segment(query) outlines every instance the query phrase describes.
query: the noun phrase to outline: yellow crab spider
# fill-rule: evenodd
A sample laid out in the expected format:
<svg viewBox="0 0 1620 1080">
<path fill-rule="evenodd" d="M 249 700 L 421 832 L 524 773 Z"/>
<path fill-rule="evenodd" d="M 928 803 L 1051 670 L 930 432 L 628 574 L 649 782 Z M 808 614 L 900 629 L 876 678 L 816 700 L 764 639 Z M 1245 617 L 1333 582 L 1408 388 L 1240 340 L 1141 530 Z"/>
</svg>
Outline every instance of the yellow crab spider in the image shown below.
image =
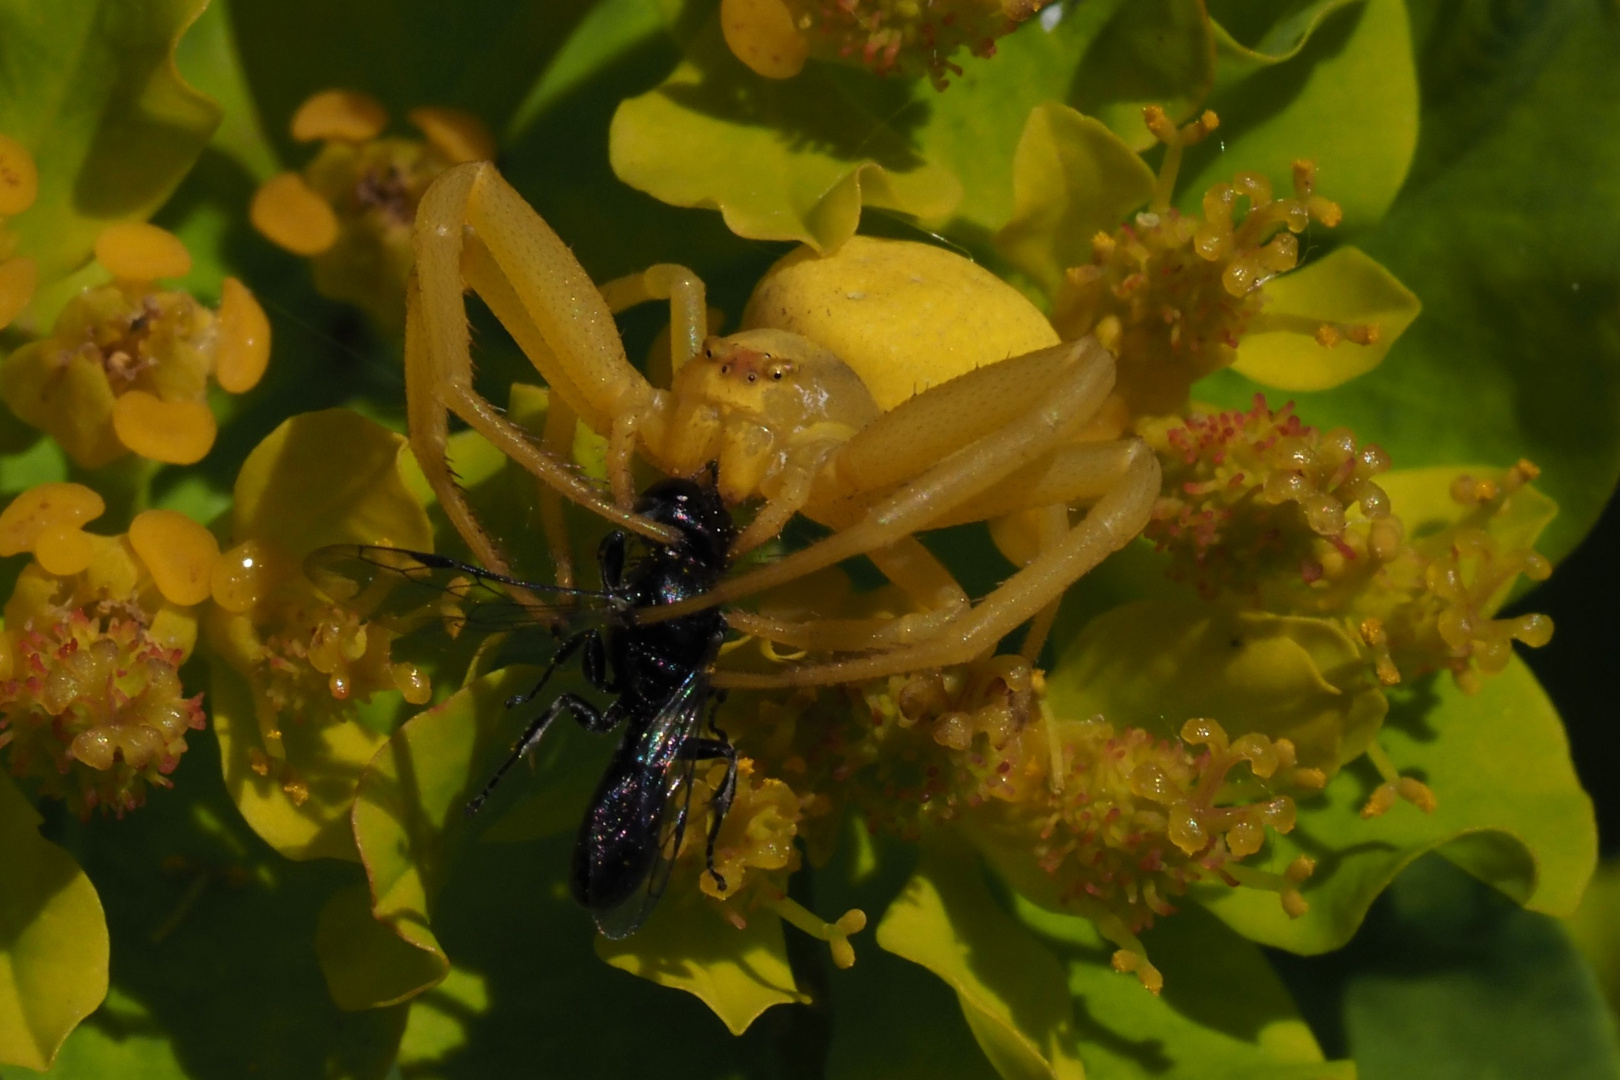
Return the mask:
<svg viewBox="0 0 1620 1080">
<path fill-rule="evenodd" d="M 1159 489 L 1158 462 L 1139 440 L 1076 441 L 1113 389 L 1112 356 L 1090 337 L 984 365 L 881 412 L 858 374 L 832 353 L 795 333 L 768 328 L 709 338 L 702 282 L 684 268 L 664 264 L 598 288 L 551 228 L 486 161 L 455 166 L 436 179 L 418 206 L 415 272 L 407 294 L 406 382 L 411 445 L 451 522 L 486 564 L 504 570 L 504 559 L 474 518 L 445 461 L 449 413 L 455 414 L 554 491 L 647 538 L 669 542 L 666 528 L 632 514 L 631 458 L 636 452 L 669 476 L 695 476 L 715 461 L 720 492 L 729 504 L 758 496 L 764 502 L 733 548 L 739 554 L 771 537 L 797 512 L 832 527 L 834 534 L 771 565 L 731 578 L 701 598 L 656 609 L 658 619 L 739 599 L 858 555 L 866 555 L 923 609 L 915 619 L 796 624 L 733 610 L 727 618 L 744 632 L 803 647 L 874 654 L 806 665 L 768 676 L 719 671 L 715 685 L 770 686 L 830 683 L 968 661 L 1049 606 L 1080 576 L 1141 531 Z M 578 420 L 607 438 L 610 499 L 556 455 L 555 431 L 541 443 L 476 393 L 463 293 L 470 288 L 486 302 L 552 389 L 551 423 Z M 972 605 L 949 572 L 912 536 L 915 532 L 1047 507 L 1038 555 L 980 602 Z M 613 313 L 654 299 L 670 303 L 673 377 L 669 388 L 654 387 L 625 357 Z M 1071 528 L 1064 505 L 1094 503 Z"/>
</svg>

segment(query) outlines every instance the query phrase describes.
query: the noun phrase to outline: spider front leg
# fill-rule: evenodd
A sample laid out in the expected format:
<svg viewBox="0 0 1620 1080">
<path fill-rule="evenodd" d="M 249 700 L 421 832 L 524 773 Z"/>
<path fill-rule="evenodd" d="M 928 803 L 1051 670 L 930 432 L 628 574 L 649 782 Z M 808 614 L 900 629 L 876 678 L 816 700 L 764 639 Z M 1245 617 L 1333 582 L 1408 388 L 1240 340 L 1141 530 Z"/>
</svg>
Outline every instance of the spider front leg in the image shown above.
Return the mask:
<svg viewBox="0 0 1620 1080">
<path fill-rule="evenodd" d="M 1141 532 L 1160 490 L 1159 462 L 1145 443 L 1133 439 L 1125 444 L 1127 460 L 1120 481 L 1061 539 L 973 607 L 970 612 L 945 624 L 935 636 L 918 644 L 855 659 L 800 666 L 772 676 L 716 671 L 714 686 L 757 689 L 835 684 L 967 662 L 992 650 L 1001 638 L 1048 607 L 1075 581 Z"/>
<path fill-rule="evenodd" d="M 670 376 L 695 356 L 709 332 L 704 283 L 690 270 L 675 264 L 657 264 L 642 272 L 616 279 L 601 286 L 600 293 L 614 315 L 645 302 L 666 301 L 670 304 Z M 608 476 L 615 501 L 622 507 L 632 507 L 636 497 L 631 461 L 640 433 L 638 424 L 616 422 L 610 434 L 607 460 Z"/>
<path fill-rule="evenodd" d="M 459 165 L 442 174 L 424 195 L 415 221 L 416 280 L 408 292 L 406 379 L 412 446 L 448 515 L 487 564 L 505 566 L 477 524 L 443 460 L 448 430 L 444 410 L 455 413 L 509 457 L 559 493 L 615 523 L 663 544 L 677 541 L 675 531 L 615 505 L 573 469 L 544 450 L 474 389 L 469 330 L 462 295 L 469 286 L 485 300 L 556 394 L 593 429 L 613 431 L 615 424 L 660 429 L 668 403 L 627 361 L 610 311 L 591 281 L 560 239 L 487 162 Z"/>
</svg>

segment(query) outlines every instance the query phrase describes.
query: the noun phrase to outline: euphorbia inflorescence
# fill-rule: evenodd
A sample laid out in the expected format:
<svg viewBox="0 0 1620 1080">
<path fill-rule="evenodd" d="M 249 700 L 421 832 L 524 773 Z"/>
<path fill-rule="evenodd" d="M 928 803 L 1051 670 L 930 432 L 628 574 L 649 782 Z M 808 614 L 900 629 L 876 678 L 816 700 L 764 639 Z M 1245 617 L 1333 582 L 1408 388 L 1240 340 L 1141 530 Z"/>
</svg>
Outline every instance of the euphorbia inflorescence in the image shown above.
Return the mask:
<svg viewBox="0 0 1620 1080">
<path fill-rule="evenodd" d="M 130 223 L 104 229 L 96 244 L 96 260 L 113 278 L 113 283 L 83 290 L 63 307 L 49 337 L 15 350 L 0 367 L 0 397 L 23 420 L 50 433 L 78 465 L 95 468 L 131 453 L 171 464 L 191 464 L 205 456 L 214 443 L 218 427 L 206 400 L 210 379 L 229 393 L 243 393 L 256 385 L 266 369 L 270 345 L 269 321 L 249 290 L 237 278 L 225 278 L 217 312 L 183 291 L 158 288 L 158 280 L 185 276 L 191 269 L 191 257 L 177 238 L 153 225 Z"/>
<path fill-rule="evenodd" d="M 278 174 L 259 188 L 251 206 L 251 220 L 258 231 L 284 249 L 311 259 L 317 289 L 325 295 L 360 305 L 387 331 L 403 326 L 405 282 L 414 260 L 411 237 L 418 202 L 431 181 L 451 165 L 494 157 L 494 140 L 480 120 L 463 111 L 439 107 L 412 108 L 407 118 L 422 133 L 422 139 L 384 136 L 389 116 L 379 101 L 351 90 L 326 90 L 307 99 L 291 119 L 291 134 L 299 142 L 321 142 L 321 149 L 302 171 Z"/>
<path fill-rule="evenodd" d="M 1169 203 L 1184 148 L 1200 141 L 1218 126 L 1218 118 L 1209 112 L 1178 130 L 1157 106 L 1145 110 L 1148 127 L 1168 148 L 1149 207 L 1113 233 L 1099 233 L 1092 239 L 1093 262 L 1068 269 L 1053 299 L 1053 323 L 1065 340 L 1093 333 L 1119 358 L 1116 390 L 1131 417 L 1173 414 L 1184 408 L 1192 382 L 1233 363 L 1239 341 L 1264 310 L 1264 283 L 1274 276 L 1296 268 L 1299 256 L 1298 236 L 1313 221 L 1331 228 L 1343 217 L 1337 204 L 1315 194 L 1315 165 L 1305 160 L 1294 163 L 1291 196 L 1278 196 L 1270 179 L 1248 170 L 1205 191 L 1199 216 L 1182 214 Z M 1369 343 L 1378 340 L 1377 326 L 1319 326 L 1318 341 Z"/>
<path fill-rule="evenodd" d="M 722 25 L 728 45 L 739 58 L 757 73 L 774 79 L 796 76 L 808 58 L 857 64 L 881 75 L 925 76 L 940 90 L 964 70 L 950 59 L 963 47 L 979 58 L 995 55 L 995 41 L 1038 12 L 1046 0 L 723 0 Z"/>
</svg>

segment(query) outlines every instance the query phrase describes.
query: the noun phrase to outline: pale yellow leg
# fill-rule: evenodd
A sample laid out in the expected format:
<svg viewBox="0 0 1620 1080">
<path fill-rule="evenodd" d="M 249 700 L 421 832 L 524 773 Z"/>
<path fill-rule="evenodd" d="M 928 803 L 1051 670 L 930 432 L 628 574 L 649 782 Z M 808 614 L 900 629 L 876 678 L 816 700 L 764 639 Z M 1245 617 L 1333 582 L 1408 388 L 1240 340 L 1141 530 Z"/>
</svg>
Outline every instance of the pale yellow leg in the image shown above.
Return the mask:
<svg viewBox="0 0 1620 1080">
<path fill-rule="evenodd" d="M 922 669 L 965 663 L 992 650 L 1003 636 L 1032 617 L 1108 555 L 1126 544 L 1144 528 L 1159 491 L 1161 469 L 1147 445 L 1137 442 L 1123 481 L 1102 498 L 1058 545 L 1012 576 L 966 615 L 950 622 L 935 638 L 918 645 L 861 658 L 807 665 L 772 675 L 717 671 L 713 683 L 718 687 L 762 689 L 852 682 Z"/>
<path fill-rule="evenodd" d="M 642 419 L 658 412 L 659 397 L 625 358 L 612 317 L 594 285 L 556 235 L 488 163 L 474 163 L 450 168 L 430 187 L 419 206 L 415 236 L 418 288 L 410 295 L 416 310 L 418 347 L 408 355 L 407 381 L 434 402 L 456 414 L 505 454 L 565 496 L 625 528 L 664 543 L 676 541 L 676 531 L 619 508 L 564 463 L 552 458 L 473 389 L 469 333 L 462 293 L 465 279 L 487 302 L 556 392 L 597 430 L 611 430 L 614 419 L 632 415 Z M 441 422 L 415 432 L 429 406 L 421 403 L 413 413 L 413 440 L 424 457 L 443 450 L 433 444 L 446 426 Z M 441 500 L 456 501 L 447 469 L 428 473 Z M 478 242 L 465 243 L 469 229 Z"/>
</svg>

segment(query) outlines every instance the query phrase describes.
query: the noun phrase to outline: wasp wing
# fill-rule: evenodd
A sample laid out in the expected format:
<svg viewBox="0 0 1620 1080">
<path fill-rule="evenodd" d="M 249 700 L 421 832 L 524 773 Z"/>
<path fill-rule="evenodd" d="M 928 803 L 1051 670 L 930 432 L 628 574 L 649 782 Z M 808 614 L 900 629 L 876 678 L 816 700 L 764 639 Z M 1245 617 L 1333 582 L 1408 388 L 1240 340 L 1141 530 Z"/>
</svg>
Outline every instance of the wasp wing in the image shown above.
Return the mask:
<svg viewBox="0 0 1620 1080">
<path fill-rule="evenodd" d="M 661 815 L 657 824 L 655 855 L 642 887 L 616 906 L 593 913 L 598 929 L 605 937 L 616 940 L 629 936 L 641 926 L 664 892 L 680 850 L 690 812 L 695 782 L 696 760 L 683 754 L 685 743 L 699 733 L 703 724 L 703 711 L 712 694 L 707 669 L 693 671 L 663 705 L 640 741 L 638 756 L 648 770 L 658 775 L 662 792 Z"/>
<path fill-rule="evenodd" d="M 343 544 L 318 548 L 305 559 L 305 575 L 327 596 L 369 618 L 381 619 L 403 634 L 436 622 L 453 638 L 465 631 L 487 634 L 542 628 L 564 635 L 608 623 L 623 612 L 622 603 L 608 593 L 524 581 L 442 555 L 381 546 Z"/>
</svg>

